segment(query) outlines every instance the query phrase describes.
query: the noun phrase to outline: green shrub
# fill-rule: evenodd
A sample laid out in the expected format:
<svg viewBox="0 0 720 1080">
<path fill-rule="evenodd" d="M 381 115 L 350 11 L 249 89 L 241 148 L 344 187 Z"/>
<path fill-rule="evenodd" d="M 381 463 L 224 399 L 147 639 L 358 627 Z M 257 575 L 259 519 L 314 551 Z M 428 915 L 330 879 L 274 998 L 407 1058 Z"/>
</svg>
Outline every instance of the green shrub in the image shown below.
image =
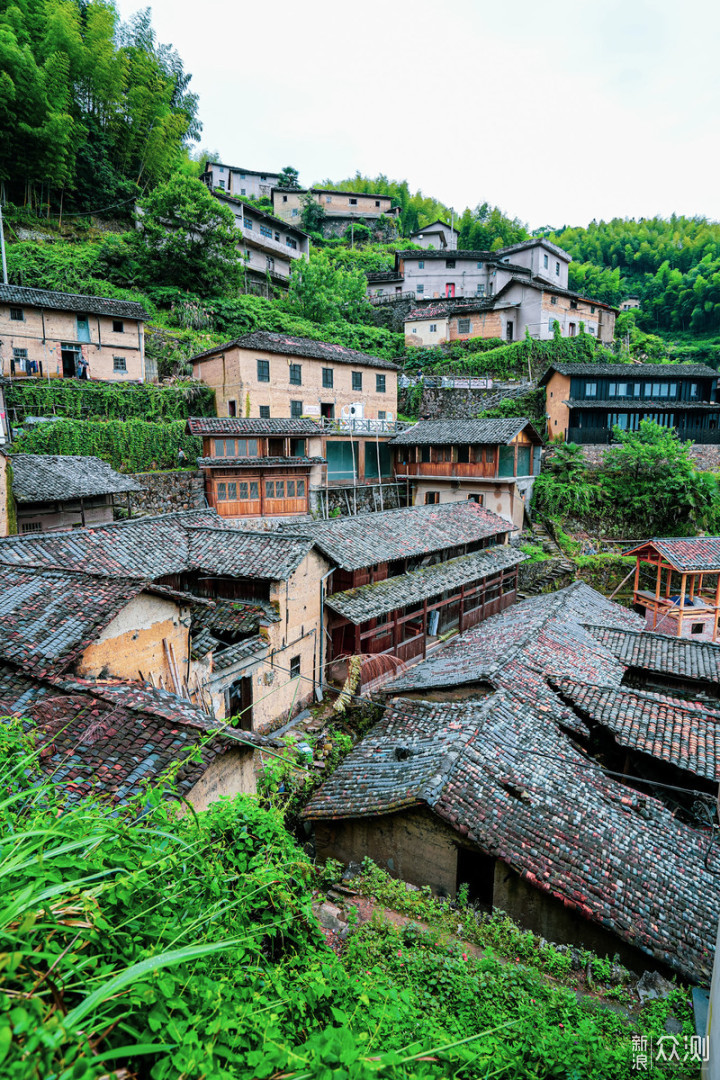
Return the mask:
<svg viewBox="0 0 720 1080">
<path fill-rule="evenodd" d="M 123 384 L 79 380 L 55 379 L 46 381 L 38 380 L 15 381 L 6 389 L 6 404 L 13 411 L 17 422 L 21 422 L 25 416 L 58 416 L 77 419 L 141 419 L 151 421 L 178 420 L 194 416 L 215 416 L 215 395 L 211 388 L 201 383 L 189 382 L 172 386 Z"/>
<path fill-rule="evenodd" d="M 202 439 L 185 434 L 185 421 L 155 422 L 133 419 L 128 421 L 110 420 L 63 420 L 36 425 L 30 430 L 22 431 L 12 444 L 13 453 L 97 456 L 121 472 L 137 472 L 160 469 L 171 469 L 177 467 L 178 449 L 182 448 L 190 464 L 202 454 Z"/>
</svg>

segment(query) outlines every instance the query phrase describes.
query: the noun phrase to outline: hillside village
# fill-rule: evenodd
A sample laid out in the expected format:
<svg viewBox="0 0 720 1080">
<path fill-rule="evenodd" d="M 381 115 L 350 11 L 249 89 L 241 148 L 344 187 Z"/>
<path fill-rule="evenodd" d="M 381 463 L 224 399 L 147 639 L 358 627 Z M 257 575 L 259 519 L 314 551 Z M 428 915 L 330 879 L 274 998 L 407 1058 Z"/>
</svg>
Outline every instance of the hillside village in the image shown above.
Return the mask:
<svg viewBox="0 0 720 1080">
<path fill-rule="evenodd" d="M 649 1063 L 660 1076 L 698 1077 L 710 1058 L 706 1021 L 720 915 L 717 845 L 720 744 L 720 347 L 694 310 L 680 331 L 664 326 L 658 266 L 621 276 L 571 254 L 572 229 L 528 231 L 495 210 L 456 212 L 368 179 L 303 184 L 292 167 L 270 171 L 185 155 L 160 165 L 147 190 L 71 225 L 32 194 L 2 180 L 4 282 L 0 286 L 0 701 L 5 829 L 18 834 L 17 855 L 0 862 L 11 884 L 0 1026 L 0 1075 L 17 1076 L 282 1076 L 339 1075 L 630 1077 Z"/>
</svg>

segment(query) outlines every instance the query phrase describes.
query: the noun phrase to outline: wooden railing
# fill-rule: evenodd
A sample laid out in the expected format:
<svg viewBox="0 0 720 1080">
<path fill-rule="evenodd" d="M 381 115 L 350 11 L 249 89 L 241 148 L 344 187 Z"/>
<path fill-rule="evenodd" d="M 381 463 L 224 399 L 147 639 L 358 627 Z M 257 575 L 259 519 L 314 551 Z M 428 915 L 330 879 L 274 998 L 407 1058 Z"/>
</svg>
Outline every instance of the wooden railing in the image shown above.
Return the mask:
<svg viewBox="0 0 720 1080">
<path fill-rule="evenodd" d="M 404 291 L 406 292 L 376 295 L 367 297 L 372 306 L 377 306 L 415 299 L 416 295 L 414 291 Z"/>
<path fill-rule="evenodd" d="M 496 465 L 483 463 L 433 462 L 421 463 L 423 462 L 403 463 L 398 462 L 395 467 L 396 476 L 428 476 L 433 477 L 496 478 Z"/>
</svg>

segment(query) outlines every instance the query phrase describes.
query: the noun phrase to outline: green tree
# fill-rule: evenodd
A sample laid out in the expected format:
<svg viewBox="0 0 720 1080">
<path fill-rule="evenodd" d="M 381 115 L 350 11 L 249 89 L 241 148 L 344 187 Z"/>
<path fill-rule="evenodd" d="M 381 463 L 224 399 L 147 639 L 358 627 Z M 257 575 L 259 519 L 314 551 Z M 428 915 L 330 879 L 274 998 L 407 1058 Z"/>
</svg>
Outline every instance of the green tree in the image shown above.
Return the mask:
<svg viewBox="0 0 720 1080">
<path fill-rule="evenodd" d="M 178 175 L 161 185 L 139 204 L 139 255 L 145 278 L 157 285 L 174 286 L 191 291 L 200 296 L 225 293 L 240 283 L 241 271 L 237 232 L 232 212 L 211 194 L 203 183 L 189 177 Z"/>
<path fill-rule="evenodd" d="M 361 269 L 343 270 L 335 266 L 326 252 L 318 249 L 311 251 L 309 259 L 294 260 L 291 270 L 287 307 L 294 313 L 318 323 L 327 323 L 342 319 L 352 322 L 362 322 L 367 319 L 370 307 L 367 297 L 367 279 Z"/>
<path fill-rule="evenodd" d="M 281 171 L 278 177 L 278 186 L 285 188 L 296 189 L 300 188 L 298 170 L 290 166 L 286 166 Z"/>
<path fill-rule="evenodd" d="M 309 232 L 320 232 L 326 217 L 326 213 L 324 208 L 314 197 L 309 191 L 299 199 L 303 207 L 301 217 L 303 227 Z"/>
</svg>

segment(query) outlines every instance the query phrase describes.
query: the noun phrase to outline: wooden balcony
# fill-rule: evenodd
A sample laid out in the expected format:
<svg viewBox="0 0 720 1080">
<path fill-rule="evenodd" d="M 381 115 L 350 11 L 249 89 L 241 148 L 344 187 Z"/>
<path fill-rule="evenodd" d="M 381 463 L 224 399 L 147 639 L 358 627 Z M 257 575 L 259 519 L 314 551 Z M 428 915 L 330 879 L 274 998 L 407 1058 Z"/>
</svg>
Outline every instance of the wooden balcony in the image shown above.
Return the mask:
<svg viewBox="0 0 720 1080">
<path fill-rule="evenodd" d="M 396 477 L 415 477 L 442 478 L 493 479 L 497 478 L 497 465 L 493 463 L 426 462 L 415 462 L 413 463 L 397 463 L 395 467 Z M 508 480 L 514 479 L 510 476 Z"/>
</svg>

